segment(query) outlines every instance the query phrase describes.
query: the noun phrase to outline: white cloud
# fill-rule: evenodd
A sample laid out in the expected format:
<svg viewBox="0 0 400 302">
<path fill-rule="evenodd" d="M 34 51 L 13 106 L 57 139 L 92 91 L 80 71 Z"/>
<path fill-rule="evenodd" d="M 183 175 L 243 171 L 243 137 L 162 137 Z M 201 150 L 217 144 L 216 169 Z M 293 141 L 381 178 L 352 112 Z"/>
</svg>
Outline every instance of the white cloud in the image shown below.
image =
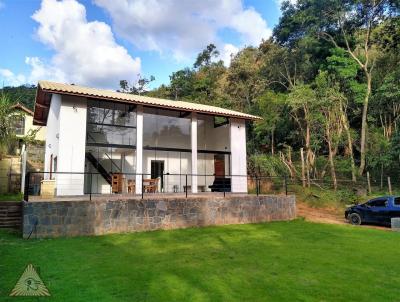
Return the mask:
<svg viewBox="0 0 400 302">
<path fill-rule="evenodd" d="M 7 69 L 1 69 L 0 67 L 0 75 L 1 87 L 6 86 L 19 86 L 26 83 L 26 77 L 22 74 L 14 74 L 11 70 Z"/>
<path fill-rule="evenodd" d="M 105 88 L 117 88 L 120 79 L 134 80 L 140 72 L 141 64 L 140 58 L 132 58 L 125 48 L 117 44 L 112 33 L 110 26 L 103 22 L 94 21 L 88 22 L 86 18 L 86 8 L 75 0 L 65 0 L 61 1 L 51 0 L 43 0 L 40 9 L 34 13 L 32 17 L 39 25 L 35 33 L 38 40 L 56 52 L 47 62 L 37 57 L 27 57 L 25 63 L 30 66 L 29 76 L 15 75 L 9 70 L 3 70 L 0 74 L 9 83 L 35 83 L 41 79 L 52 80 Z"/>
<path fill-rule="evenodd" d="M 41 78 L 48 78 L 80 84 L 107 88 L 116 87 L 121 79 L 133 80 L 140 71 L 140 59 L 131 57 L 125 48 L 117 44 L 110 27 L 106 23 L 96 21 L 88 22 L 86 18 L 86 8 L 75 0 L 65 0 L 61 1 L 51 0 L 43 0 L 40 8 L 32 17 L 39 25 L 36 34 L 39 40 L 53 50 L 55 54 L 47 64 L 36 58 L 27 58 L 26 63 L 32 67 L 32 72 L 29 80 L 37 80 Z"/>
<path fill-rule="evenodd" d="M 221 58 L 224 62 L 225 66 L 229 67 L 232 57 L 232 56 L 236 55 L 239 51 L 239 48 L 231 44 L 225 44 L 222 51 L 221 52 L 220 56 Z"/>
<path fill-rule="evenodd" d="M 262 16 L 253 8 L 245 8 L 241 0 L 224 0 L 220 1 L 210 0 L 117 0 L 93 0 L 97 5 L 105 9 L 111 15 L 116 32 L 142 50 L 152 50 L 164 54 L 171 54 L 177 59 L 187 59 L 201 50 L 209 43 L 215 43 L 219 48 L 224 47 L 224 43 L 218 32 L 225 29 L 232 30 L 237 33 L 241 41 L 239 46 L 248 45 L 256 45 L 263 39 L 270 38 L 271 32 Z"/>
</svg>

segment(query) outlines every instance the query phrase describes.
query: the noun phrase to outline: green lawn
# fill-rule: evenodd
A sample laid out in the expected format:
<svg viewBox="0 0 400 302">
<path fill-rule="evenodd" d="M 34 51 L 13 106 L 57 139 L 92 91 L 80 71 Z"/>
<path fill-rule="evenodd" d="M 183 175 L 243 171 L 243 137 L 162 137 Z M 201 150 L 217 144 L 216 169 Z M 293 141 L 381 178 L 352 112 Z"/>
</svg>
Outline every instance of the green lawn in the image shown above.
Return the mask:
<svg viewBox="0 0 400 302">
<path fill-rule="evenodd" d="M 23 195 L 20 193 L 12 194 L 6 193 L 4 194 L 0 194 L 0 202 L 5 201 L 21 201 L 23 199 Z"/>
<path fill-rule="evenodd" d="M 0 301 L 33 301 L 29 298 L 6 298 L 27 264 L 31 263 L 40 267 L 41 276 L 52 294 L 52 298 L 38 298 L 42 301 L 220 301 L 400 301 L 400 233 L 355 227 L 308 223 L 300 220 L 289 222 L 241 225 L 101 236 L 39 240 L 23 240 L 13 233 L 0 230 Z"/>
</svg>

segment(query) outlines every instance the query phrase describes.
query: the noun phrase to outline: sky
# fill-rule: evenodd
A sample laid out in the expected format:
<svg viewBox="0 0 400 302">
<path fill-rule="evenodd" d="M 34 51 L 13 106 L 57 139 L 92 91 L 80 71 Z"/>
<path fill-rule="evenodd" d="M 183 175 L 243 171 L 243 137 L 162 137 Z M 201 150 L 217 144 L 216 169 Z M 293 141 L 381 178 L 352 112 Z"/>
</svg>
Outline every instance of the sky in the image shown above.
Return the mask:
<svg viewBox="0 0 400 302">
<path fill-rule="evenodd" d="M 198 53 L 210 43 L 215 44 L 225 65 L 229 67 L 231 55 L 236 53 L 242 47 L 252 45 L 257 46 L 261 40 L 271 37 L 273 28 L 279 20 L 281 0 L 81 0 L 0 0 L 0 32 L 1 36 L 0 59 L 0 86 L 14 86 L 24 84 L 37 84 L 37 80 L 47 80 L 108 89 L 118 89 L 120 79 L 125 79 L 134 84 L 139 76 L 148 78 L 152 75 L 156 78 L 150 88 L 169 83 L 169 76 L 173 72 L 192 65 Z"/>
</svg>

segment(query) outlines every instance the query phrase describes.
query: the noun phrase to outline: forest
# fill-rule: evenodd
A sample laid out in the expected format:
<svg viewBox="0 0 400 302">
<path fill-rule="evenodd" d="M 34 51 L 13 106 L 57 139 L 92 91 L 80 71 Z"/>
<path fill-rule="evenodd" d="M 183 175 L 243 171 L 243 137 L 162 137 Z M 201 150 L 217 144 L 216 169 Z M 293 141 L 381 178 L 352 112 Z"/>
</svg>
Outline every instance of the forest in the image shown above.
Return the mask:
<svg viewBox="0 0 400 302">
<path fill-rule="evenodd" d="M 336 189 L 340 180 L 355 182 L 365 178 L 366 173 L 371 174 L 372 179 L 383 179 L 390 175 L 393 182 L 400 186 L 399 168 L 400 164 L 400 0 L 299 0 L 294 4 L 287 1 L 282 3 L 282 15 L 270 38 L 262 41 L 257 47 L 245 47 L 231 57 L 231 64 L 226 67 L 215 44 L 210 44 L 200 53 L 192 66 L 173 72 L 170 76 L 170 83 L 149 91 L 145 88 L 154 78 L 143 78 L 130 88 L 126 80 L 120 80 L 121 91 L 148 95 L 163 98 L 215 105 L 261 116 L 263 121 L 248 125 L 248 166 L 251 173 L 272 176 L 285 176 L 303 181 L 303 186 L 316 179 L 326 179 Z M 12 100 L 19 99 L 32 109 L 35 87 L 3 88 Z"/>
<path fill-rule="evenodd" d="M 249 168 L 254 173 L 273 176 L 287 175 L 293 178 L 299 178 L 308 183 L 313 179 L 329 179 L 335 189 L 339 179 L 355 181 L 366 176 L 367 171 L 377 179 L 391 175 L 394 182 L 399 182 L 400 154 L 400 34 L 399 1 L 380 0 L 300 0 L 295 4 L 283 2 L 282 15 L 270 39 L 264 41 L 257 47 L 245 47 L 232 57 L 230 66 L 226 68 L 220 59 L 218 49 L 211 43 L 198 56 L 193 66 L 174 72 L 170 77 L 170 83 L 148 93 L 154 96 L 202 103 L 230 108 L 261 116 L 263 121 L 249 126 L 248 137 Z"/>
</svg>

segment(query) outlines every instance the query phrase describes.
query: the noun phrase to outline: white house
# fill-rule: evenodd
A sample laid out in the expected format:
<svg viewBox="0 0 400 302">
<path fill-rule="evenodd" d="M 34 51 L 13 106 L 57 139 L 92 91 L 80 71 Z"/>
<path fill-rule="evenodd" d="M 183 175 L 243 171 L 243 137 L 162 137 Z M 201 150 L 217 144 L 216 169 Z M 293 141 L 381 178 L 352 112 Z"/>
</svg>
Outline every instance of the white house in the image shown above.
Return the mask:
<svg viewBox="0 0 400 302">
<path fill-rule="evenodd" d="M 39 81 L 35 105 L 34 125 L 47 125 L 45 161 L 45 171 L 53 173 L 46 174 L 46 178 L 55 179 L 57 195 L 80 195 L 90 191 L 94 193 L 129 192 L 129 185 L 134 184 L 134 192 L 140 194 L 143 188 L 142 184 L 149 179 L 157 179 L 156 192 L 182 192 L 189 189 L 193 193 L 212 190 L 214 183 L 223 179 L 231 192 L 247 192 L 246 145 L 246 129 L 245 122 L 260 119 L 255 116 L 221 108 L 186 102 L 168 100 L 44 81 Z M 123 184 L 116 189 L 112 187 L 113 180 L 116 179 Z M 73 172 L 73 174 L 53 172 Z"/>
</svg>

